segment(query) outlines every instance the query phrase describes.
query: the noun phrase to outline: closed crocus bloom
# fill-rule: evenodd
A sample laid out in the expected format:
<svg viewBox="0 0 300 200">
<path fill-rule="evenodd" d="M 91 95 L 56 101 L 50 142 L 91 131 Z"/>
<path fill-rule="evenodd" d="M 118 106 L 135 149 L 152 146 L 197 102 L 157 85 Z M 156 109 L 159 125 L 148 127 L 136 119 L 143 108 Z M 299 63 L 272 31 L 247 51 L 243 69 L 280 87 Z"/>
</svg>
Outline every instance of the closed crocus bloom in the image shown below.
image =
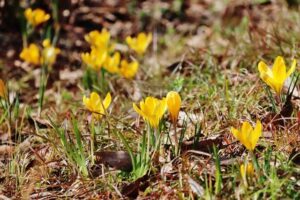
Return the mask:
<svg viewBox="0 0 300 200">
<path fill-rule="evenodd" d="M 115 52 L 113 56 L 107 56 L 106 60 L 104 64 L 104 67 L 108 72 L 113 73 L 117 73 L 119 72 L 119 68 L 120 60 L 121 57 L 119 52 Z"/>
<path fill-rule="evenodd" d="M 25 17 L 29 24 L 31 24 L 33 26 L 37 26 L 42 23 L 48 21 L 50 19 L 50 15 L 48 14 L 43 10 L 38 8 L 38 9 L 31 10 L 33 9 L 29 8 L 27 9 L 26 9 L 24 13 Z"/>
<path fill-rule="evenodd" d="M 30 44 L 29 47 L 24 48 L 20 54 L 20 58 L 29 63 L 36 65 L 40 64 L 40 59 L 41 61 L 40 55 L 40 51 L 38 46 L 34 44 Z"/>
<path fill-rule="evenodd" d="M 240 166 L 240 172 L 243 179 L 246 179 L 247 176 L 252 177 L 254 174 L 254 168 L 252 163 L 247 163 L 246 165 L 242 164 Z"/>
<path fill-rule="evenodd" d="M 110 34 L 106 29 L 102 29 L 102 31 L 100 32 L 96 30 L 90 32 L 86 35 L 85 36 L 85 40 L 93 47 L 101 49 L 107 49 L 110 39 Z"/>
<path fill-rule="evenodd" d="M 261 79 L 275 91 L 277 95 L 280 95 L 283 86 L 286 79 L 295 71 L 296 67 L 296 60 L 294 59 L 292 63 L 291 67 L 287 72 L 286 70 L 286 66 L 283 57 L 279 56 L 275 59 L 272 69 L 271 69 L 262 61 L 259 62 L 258 67 L 258 71 L 259 69 Z"/>
<path fill-rule="evenodd" d="M 258 120 L 257 120 L 255 128 L 252 127 L 249 122 L 244 122 L 240 131 L 234 128 L 231 128 L 231 131 L 235 138 L 237 138 L 248 150 L 253 151 L 262 133 L 262 125 L 260 121 Z"/>
<path fill-rule="evenodd" d="M 122 76 L 128 79 L 132 79 L 136 74 L 138 70 L 139 66 L 139 63 L 136 61 L 135 61 L 128 63 L 127 60 L 122 60 L 121 63 L 119 71 Z"/>
<path fill-rule="evenodd" d="M 81 56 L 83 61 L 87 66 L 91 67 L 95 70 L 100 70 L 104 63 L 107 57 L 107 51 L 103 49 L 99 49 L 93 48 L 92 49 L 90 53 L 82 53 Z"/>
<path fill-rule="evenodd" d="M 170 114 L 171 120 L 174 124 L 176 123 L 180 109 L 181 103 L 181 99 L 180 95 L 177 92 L 173 91 L 169 91 L 166 97 L 168 110 Z"/>
<path fill-rule="evenodd" d="M 43 41 L 43 46 L 44 48 L 42 52 L 42 61 L 44 64 L 53 65 L 55 63 L 57 55 L 60 53 L 60 49 L 56 48 L 52 45 L 51 44 L 49 39 L 47 39 Z"/>
<path fill-rule="evenodd" d="M 95 92 L 93 92 L 90 94 L 90 98 L 88 98 L 85 96 L 83 96 L 83 103 L 88 110 L 92 112 L 93 112 L 93 117 L 98 120 L 101 119 L 102 116 L 105 115 L 107 109 L 111 103 L 111 96 L 108 92 L 103 102 L 99 95 Z"/>
<path fill-rule="evenodd" d="M 7 92 L 5 84 L 3 80 L 1 78 L 0 81 L 0 97 L 4 98 L 5 100 L 7 97 Z"/>
<path fill-rule="evenodd" d="M 136 112 L 143 117 L 145 121 L 147 121 L 150 125 L 151 127 L 156 128 L 158 127 L 160 121 L 164 114 L 166 110 L 167 105 L 166 104 L 166 100 L 164 97 L 162 100 L 152 97 L 147 97 L 145 100 L 140 102 L 140 107 L 139 109 L 135 103 L 133 103 L 133 107 Z"/>
<path fill-rule="evenodd" d="M 143 32 L 141 34 L 140 32 L 136 38 L 133 38 L 129 36 L 126 39 L 126 41 L 129 47 L 135 51 L 137 53 L 141 55 L 144 54 L 147 48 L 151 42 L 152 40 L 152 33 L 147 34 Z"/>
</svg>

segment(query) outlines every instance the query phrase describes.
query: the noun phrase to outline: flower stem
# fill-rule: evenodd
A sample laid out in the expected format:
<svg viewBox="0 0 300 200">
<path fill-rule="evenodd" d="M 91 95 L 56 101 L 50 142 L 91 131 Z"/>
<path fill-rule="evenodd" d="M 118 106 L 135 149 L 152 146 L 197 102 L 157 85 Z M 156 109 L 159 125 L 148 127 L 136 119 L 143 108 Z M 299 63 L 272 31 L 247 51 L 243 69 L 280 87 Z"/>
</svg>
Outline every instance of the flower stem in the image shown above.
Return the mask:
<svg viewBox="0 0 300 200">
<path fill-rule="evenodd" d="M 44 97 L 45 88 L 46 88 L 48 76 L 47 78 L 47 66 L 43 64 L 41 69 L 40 78 L 39 94 L 39 98 L 38 103 L 39 103 L 38 112 L 39 117 L 40 115 L 42 110 Z"/>
</svg>

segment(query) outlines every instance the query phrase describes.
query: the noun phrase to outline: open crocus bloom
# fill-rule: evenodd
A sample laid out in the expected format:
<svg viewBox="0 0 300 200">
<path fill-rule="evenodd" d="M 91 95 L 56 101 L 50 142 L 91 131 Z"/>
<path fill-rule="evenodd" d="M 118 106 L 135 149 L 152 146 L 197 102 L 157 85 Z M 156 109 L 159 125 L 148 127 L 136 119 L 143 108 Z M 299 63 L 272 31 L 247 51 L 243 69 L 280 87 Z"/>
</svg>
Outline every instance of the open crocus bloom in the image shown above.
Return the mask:
<svg viewBox="0 0 300 200">
<path fill-rule="evenodd" d="M 253 151 L 262 133 L 262 125 L 260 121 L 258 120 L 257 120 L 255 128 L 252 127 L 249 122 L 244 122 L 240 131 L 232 127 L 231 130 L 231 131 L 235 138 L 239 140 L 248 150 Z"/>
<path fill-rule="evenodd" d="M 143 32 L 141 34 L 140 32 L 136 38 L 133 38 L 129 36 L 126 39 L 126 41 L 129 47 L 135 51 L 137 53 L 141 55 L 144 54 L 147 48 L 151 42 L 152 40 L 152 33 L 147 34 Z"/>
<path fill-rule="evenodd" d="M 24 13 L 25 17 L 29 24 L 31 24 L 33 26 L 37 26 L 42 23 L 48 21 L 50 19 L 50 15 L 48 14 L 43 10 L 38 8 L 33 10 L 31 8 L 27 8 Z"/>
<path fill-rule="evenodd" d="M 93 47 L 100 49 L 108 49 L 108 45 L 110 40 L 110 34 L 105 28 L 100 32 L 96 30 L 90 32 L 86 35 L 85 36 L 85 40 Z"/>
<path fill-rule="evenodd" d="M 41 58 L 40 57 L 40 52 L 39 48 L 35 43 L 34 45 L 33 43 L 28 46 L 30 47 L 25 47 L 20 54 L 20 58 L 26 62 L 29 63 L 36 65 L 39 65 L 40 63 Z"/>
<path fill-rule="evenodd" d="M 287 72 L 286 70 L 286 66 L 283 57 L 279 56 L 275 59 L 272 69 L 271 69 L 262 61 L 259 62 L 258 67 L 258 71 L 259 69 L 261 79 L 275 91 L 277 95 L 280 95 L 283 86 L 286 79 L 295 71 L 296 65 L 296 60 L 294 59 L 292 63 L 291 67 Z"/>
<path fill-rule="evenodd" d="M 104 49 L 99 49 L 92 47 L 91 52 L 89 53 L 83 53 L 82 52 L 81 57 L 83 61 L 87 66 L 92 68 L 97 71 L 100 70 L 104 63 L 107 57 L 107 51 Z"/>
<path fill-rule="evenodd" d="M 109 72 L 113 74 L 114 73 L 118 73 L 119 71 L 119 67 L 121 56 L 119 52 L 114 53 L 112 56 L 107 56 L 107 57 L 104 63 L 104 68 Z"/>
<path fill-rule="evenodd" d="M 111 103 L 111 96 L 108 92 L 103 102 L 99 95 L 95 92 L 93 92 L 90 94 L 90 98 L 88 98 L 85 96 L 83 96 L 83 103 L 88 110 L 92 112 L 93 112 L 93 117 L 98 120 L 101 119 L 102 116 L 105 115 L 107 109 Z"/>
<path fill-rule="evenodd" d="M 127 60 L 122 60 L 120 66 L 119 73 L 124 77 L 128 79 L 132 79 L 136 74 L 138 70 L 139 66 L 139 63 L 137 61 L 127 62 Z"/>
<path fill-rule="evenodd" d="M 139 109 L 135 103 L 133 103 L 133 107 L 136 112 L 143 117 L 145 121 L 149 122 L 150 126 L 154 128 L 157 128 L 161 119 L 163 116 L 165 112 L 167 107 L 166 103 L 166 99 L 164 97 L 162 100 L 152 97 L 147 97 L 145 100 L 140 102 L 140 107 Z"/>
</svg>

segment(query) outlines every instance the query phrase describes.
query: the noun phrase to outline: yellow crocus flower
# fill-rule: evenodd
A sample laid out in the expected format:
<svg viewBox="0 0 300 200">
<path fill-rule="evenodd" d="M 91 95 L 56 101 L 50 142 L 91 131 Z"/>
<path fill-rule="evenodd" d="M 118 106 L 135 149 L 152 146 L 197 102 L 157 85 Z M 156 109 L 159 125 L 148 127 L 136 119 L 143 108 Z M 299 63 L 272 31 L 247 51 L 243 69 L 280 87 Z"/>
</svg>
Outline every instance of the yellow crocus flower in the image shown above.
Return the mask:
<svg viewBox="0 0 300 200">
<path fill-rule="evenodd" d="M 127 60 L 122 60 L 120 66 L 119 73 L 124 77 L 128 79 L 132 79 L 136 74 L 139 67 L 139 63 L 136 61 L 135 61 L 128 63 Z"/>
<path fill-rule="evenodd" d="M 55 63 L 57 55 L 60 53 L 60 49 L 58 48 L 56 48 L 52 45 L 51 44 L 49 39 L 45 39 L 43 42 L 43 46 L 44 48 L 42 54 L 42 63 L 49 65 L 53 65 Z"/>
<path fill-rule="evenodd" d="M 292 63 L 291 67 L 287 72 L 286 70 L 286 66 L 283 57 L 279 56 L 275 59 L 272 69 L 271 69 L 262 61 L 259 62 L 258 67 L 258 71 L 259 69 L 261 79 L 275 91 L 277 95 L 280 95 L 283 86 L 286 79 L 295 71 L 296 67 L 296 60 L 294 59 Z"/>
<path fill-rule="evenodd" d="M 0 81 L 0 97 L 4 98 L 5 100 L 7 97 L 7 92 L 5 84 L 3 80 L 1 78 Z"/>
<path fill-rule="evenodd" d="M 87 66 L 91 67 L 95 70 L 100 70 L 104 63 L 107 57 L 107 51 L 103 49 L 97 49 L 93 47 L 90 53 L 82 53 L 81 56 L 83 61 Z"/>
<path fill-rule="evenodd" d="M 232 127 L 231 130 L 231 131 L 235 138 L 239 140 L 248 150 L 253 151 L 262 133 L 262 125 L 260 121 L 258 120 L 257 120 L 255 128 L 252 127 L 249 122 L 244 122 L 242 125 L 242 126 L 241 130 L 238 130 Z"/>
<path fill-rule="evenodd" d="M 95 92 L 93 92 L 90 94 L 90 98 L 88 98 L 85 96 L 83 96 L 83 103 L 88 110 L 92 112 L 93 112 L 93 117 L 98 120 L 101 119 L 102 116 L 106 114 L 106 111 L 109 106 L 111 103 L 111 96 L 108 92 L 104 100 L 102 101 L 101 97 Z"/>
<path fill-rule="evenodd" d="M 28 23 L 32 25 L 33 26 L 37 26 L 42 23 L 48 21 L 50 19 L 50 15 L 48 14 L 43 10 L 38 8 L 33 10 L 30 8 L 29 8 L 25 10 L 24 14 L 26 19 L 27 19 Z"/>
<path fill-rule="evenodd" d="M 152 40 L 152 33 L 147 34 L 143 32 L 141 34 L 140 32 L 136 38 L 129 37 L 131 36 L 126 37 L 126 41 L 129 47 L 134 50 L 134 51 L 140 55 L 144 54 L 147 48 L 151 42 Z"/>
<path fill-rule="evenodd" d="M 121 57 L 119 52 L 115 52 L 113 56 L 107 56 L 106 61 L 105 59 L 104 65 L 103 65 L 106 70 L 111 73 L 118 73 L 119 71 L 119 66 Z"/>
<path fill-rule="evenodd" d="M 164 97 L 162 100 L 152 97 L 148 97 L 144 100 L 146 101 L 140 101 L 140 107 L 139 109 L 135 103 L 133 103 L 133 107 L 136 112 L 143 117 L 145 121 L 147 121 L 150 125 L 151 127 L 156 128 L 158 127 L 159 123 L 165 112 L 167 107 L 166 99 Z"/>
<path fill-rule="evenodd" d="M 254 174 L 254 168 L 252 163 L 247 163 L 246 165 L 242 164 L 240 166 L 240 173 L 244 181 L 245 179 L 246 181 L 246 178 L 247 176 L 252 177 Z"/>
<path fill-rule="evenodd" d="M 180 95 L 176 92 L 175 91 L 169 91 L 166 97 L 167 101 L 168 112 L 169 110 L 171 121 L 174 123 L 172 124 L 176 124 L 178 116 L 180 109 L 181 103 L 181 99 Z"/>
<path fill-rule="evenodd" d="M 87 42 L 93 47 L 100 49 L 108 49 L 108 45 L 110 40 L 110 34 L 105 28 L 100 32 L 96 30 L 90 32 L 84 37 Z"/>
<path fill-rule="evenodd" d="M 20 54 L 20 58 L 29 63 L 36 65 L 40 64 L 40 60 L 41 60 L 40 56 L 40 52 L 39 47 L 35 44 L 30 44 L 29 47 L 25 47 Z"/>
</svg>

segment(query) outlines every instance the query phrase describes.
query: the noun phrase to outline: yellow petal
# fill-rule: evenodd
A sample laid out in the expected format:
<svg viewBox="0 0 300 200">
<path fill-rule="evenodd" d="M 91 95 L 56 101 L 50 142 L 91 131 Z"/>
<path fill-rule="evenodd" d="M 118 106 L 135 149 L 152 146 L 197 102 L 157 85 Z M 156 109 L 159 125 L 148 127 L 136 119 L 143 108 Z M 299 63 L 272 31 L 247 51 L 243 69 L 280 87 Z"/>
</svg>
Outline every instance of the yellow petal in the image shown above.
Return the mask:
<svg viewBox="0 0 300 200">
<path fill-rule="evenodd" d="M 262 74 L 261 75 L 261 79 L 275 91 L 278 96 L 281 92 L 284 82 L 278 82 L 273 78 L 264 73 Z"/>
<path fill-rule="evenodd" d="M 166 97 L 167 101 L 167 105 L 171 118 L 173 122 L 174 123 L 175 123 L 178 117 L 179 112 L 181 104 L 181 100 L 180 96 L 177 92 L 173 91 L 170 91 L 167 95 Z"/>
<path fill-rule="evenodd" d="M 286 67 L 283 57 L 279 56 L 276 57 L 273 67 L 272 66 L 272 70 L 273 76 L 276 81 L 276 82 L 283 83 L 285 81 L 286 77 Z"/>
<path fill-rule="evenodd" d="M 84 94 L 83 99 L 83 103 L 85 106 L 89 111 L 93 111 L 93 107 L 89 98 L 87 98 Z"/>
<path fill-rule="evenodd" d="M 47 39 L 43 40 L 43 44 L 42 42 L 43 47 L 50 47 L 51 45 L 50 39 Z"/>
<path fill-rule="evenodd" d="M 105 109 L 106 110 L 109 106 L 111 102 L 111 97 L 110 93 L 107 93 L 107 94 L 103 102 L 103 105 Z"/>
<path fill-rule="evenodd" d="M 137 107 L 135 103 L 133 103 L 133 108 L 137 113 L 143 117 L 144 117 L 144 113 L 141 111 L 143 110 L 141 110 Z"/>
<path fill-rule="evenodd" d="M 251 134 L 250 140 L 251 146 L 251 150 L 254 150 L 256 145 L 258 141 L 260 136 L 261 136 L 262 132 L 262 125 L 260 121 L 258 120 L 257 120 L 255 128 Z"/>
<path fill-rule="evenodd" d="M 258 69 L 260 73 L 261 74 L 265 74 L 271 77 L 273 76 L 272 71 L 267 65 L 265 65 L 267 64 L 262 61 L 260 61 L 258 65 Z"/>
<path fill-rule="evenodd" d="M 233 127 L 231 127 L 231 132 L 235 138 L 239 140 L 240 136 L 240 134 L 239 130 L 238 130 Z"/>
<path fill-rule="evenodd" d="M 245 121 L 247 122 L 244 122 L 242 126 L 240 138 L 240 142 L 249 150 L 251 149 L 251 144 L 249 138 L 250 134 L 252 133 L 253 129 L 249 122 Z"/>
<path fill-rule="evenodd" d="M 133 41 L 133 39 L 129 36 L 127 36 L 126 38 L 126 42 L 130 47 L 132 45 Z"/>
<path fill-rule="evenodd" d="M 240 173 L 243 179 L 247 178 L 246 177 L 246 173 L 244 164 L 241 164 L 240 167 Z"/>
</svg>

